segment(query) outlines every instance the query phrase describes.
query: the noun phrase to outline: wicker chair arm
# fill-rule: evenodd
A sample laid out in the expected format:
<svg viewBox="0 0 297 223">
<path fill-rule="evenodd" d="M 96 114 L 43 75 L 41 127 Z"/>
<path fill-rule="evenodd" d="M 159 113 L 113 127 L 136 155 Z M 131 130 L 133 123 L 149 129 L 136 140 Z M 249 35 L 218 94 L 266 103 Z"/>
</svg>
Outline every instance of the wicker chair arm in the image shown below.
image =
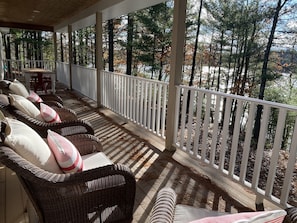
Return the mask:
<svg viewBox="0 0 297 223">
<path fill-rule="evenodd" d="M 296 223 L 297 221 L 297 207 L 291 207 L 286 209 L 285 209 L 287 213 L 287 214 L 283 222 L 284 223 Z"/>
<path fill-rule="evenodd" d="M 94 130 L 89 122 L 82 120 L 62 121 L 64 122 L 58 123 L 49 123 L 43 122 L 34 118 L 33 118 L 19 110 L 15 109 L 11 109 L 9 112 L 19 120 L 25 123 L 33 129 L 38 132 L 41 137 L 46 138 L 47 136 L 47 130 L 50 129 L 64 136 L 77 134 L 81 134 L 81 133 L 94 135 Z"/>
<path fill-rule="evenodd" d="M 43 103 L 55 109 L 56 108 L 63 108 L 63 105 L 56 101 L 44 101 L 41 103 Z M 40 107 L 40 102 L 36 102 L 34 103 L 39 109 Z"/>
<path fill-rule="evenodd" d="M 9 86 L 11 82 L 12 81 L 6 80 L 0 80 L 0 87 L 1 91 L 5 93 L 9 92 Z"/>
<path fill-rule="evenodd" d="M 60 188 L 61 186 L 65 187 L 68 185 L 72 187 L 79 186 L 86 183 L 86 182 L 95 180 L 101 178 L 108 177 L 107 180 L 112 182 L 112 176 L 123 176 L 126 182 L 134 184 L 135 179 L 133 174 L 129 168 L 122 164 L 115 164 L 99 167 L 81 172 L 75 173 L 59 174 L 46 171 L 34 165 L 30 162 L 23 158 L 15 152 L 10 148 L 3 145 L 0 150 L 0 161 L 9 168 L 18 173 L 22 172 L 26 172 L 26 180 L 38 181 L 38 185 L 42 185 L 53 188 L 54 187 Z"/>
<path fill-rule="evenodd" d="M 73 110 L 66 108 L 62 108 L 54 107 L 54 110 L 58 113 L 61 120 L 64 121 L 78 120 L 77 115 Z"/>
<path fill-rule="evenodd" d="M 48 124 L 47 127 L 55 131 L 60 133 L 60 134 L 65 136 L 67 135 L 71 135 L 81 133 L 94 135 L 94 130 L 90 123 L 84 120 L 74 120 L 70 121 L 64 121 L 60 123 L 45 123 Z"/>
<path fill-rule="evenodd" d="M 45 102 L 46 101 L 55 101 L 62 105 L 63 105 L 63 101 L 61 97 L 55 94 L 41 94 L 39 95 L 41 99 Z M 0 80 L 0 89 L 1 89 L 3 93 L 8 94 L 13 92 L 9 89 L 9 85 L 11 84 L 11 81 L 7 80 Z"/>
<path fill-rule="evenodd" d="M 78 150 L 82 156 L 83 155 L 90 154 L 90 153 L 103 151 L 103 148 L 101 143 L 99 139 L 93 135 L 87 134 L 78 134 L 76 135 L 66 136 L 66 138 L 70 140 Z"/>
<path fill-rule="evenodd" d="M 131 186 L 136 183 L 135 182 L 135 178 L 133 174 L 130 169 L 126 166 L 122 164 L 110 164 L 112 165 L 103 166 L 92 169 L 77 173 L 73 174 L 66 174 L 64 175 L 63 184 L 67 184 L 72 185 L 74 184 L 81 185 L 81 183 L 89 182 L 100 178 L 105 178 L 106 176 L 106 181 L 112 182 L 114 177 L 122 176 L 125 180 L 126 184 L 131 184 Z M 100 187 L 99 185 L 94 188 Z"/>
<path fill-rule="evenodd" d="M 62 105 L 63 105 L 63 101 L 61 97 L 57 95 L 53 94 L 40 94 L 42 95 L 38 95 L 41 97 L 43 101 L 55 101 L 61 104 Z"/>
<path fill-rule="evenodd" d="M 176 194 L 173 189 L 169 188 L 163 188 L 158 192 L 157 196 L 151 215 L 149 223 L 171 223 L 173 222 L 175 209 L 176 203 Z"/>
</svg>

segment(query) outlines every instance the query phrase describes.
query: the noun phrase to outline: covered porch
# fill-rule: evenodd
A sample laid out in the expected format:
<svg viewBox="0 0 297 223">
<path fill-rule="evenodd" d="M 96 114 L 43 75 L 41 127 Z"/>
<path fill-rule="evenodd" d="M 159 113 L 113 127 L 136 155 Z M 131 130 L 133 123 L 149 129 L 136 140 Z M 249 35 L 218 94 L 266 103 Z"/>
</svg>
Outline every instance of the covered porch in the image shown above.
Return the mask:
<svg viewBox="0 0 297 223">
<path fill-rule="evenodd" d="M 235 213 L 245 211 L 254 210 L 254 196 L 252 192 L 232 182 L 225 177 L 219 176 L 203 163 L 199 166 L 191 164 L 191 159 L 183 152 L 178 150 L 174 152 L 167 151 L 163 140 L 153 134 L 149 133 L 133 123 L 104 108 L 100 109 L 96 107 L 96 102 L 74 91 L 69 91 L 65 85 L 61 84 L 57 84 L 57 94 L 63 98 L 65 107 L 73 109 L 81 119 L 89 121 L 95 129 L 95 135 L 101 140 L 103 147 L 103 151 L 114 163 L 122 163 L 128 166 L 132 171 L 136 178 L 136 195 L 134 207 L 133 222 L 148 222 L 151 210 L 158 192 L 162 187 L 170 187 L 174 189 L 178 195 L 178 203 L 187 204 L 196 207 L 201 207 L 210 210 L 218 210 L 222 212 L 230 212 Z M 27 218 L 26 199 L 23 194 L 18 194 L 19 188 L 18 184 L 13 186 L 15 175 L 6 169 L 1 168 L 1 173 L 4 177 L 6 175 L 9 182 L 1 181 L 1 203 L 5 206 L 1 207 L 0 218 L 1 222 L 21 222 Z M 272 210 L 278 208 L 271 203 L 265 203 L 267 210 Z M 236 196 L 241 193 L 240 197 Z"/>
<path fill-rule="evenodd" d="M 132 170 L 137 180 L 137 186 L 134 217 L 134 222 L 145 222 L 149 216 L 157 191 L 166 186 L 172 187 L 179 195 L 180 203 L 217 210 L 235 212 L 256 209 L 255 203 L 261 208 L 263 201 L 265 209 L 285 208 L 295 202 L 295 192 L 291 193 L 292 185 L 295 185 L 295 168 L 297 143 L 296 124 L 286 146 L 287 158 L 283 176 L 280 180 L 277 175 L 284 128 L 287 114 L 292 114 L 296 122 L 296 107 L 204 90 L 181 85 L 183 51 L 186 1 L 176 0 L 175 5 L 172 43 L 173 47 L 172 52 L 170 78 L 169 83 L 155 81 L 104 71 L 100 59 L 96 61 L 96 68 L 87 68 L 58 61 L 53 61 L 57 84 L 57 94 L 61 95 L 65 102 L 65 106 L 75 110 L 80 118 L 87 120 L 94 126 L 97 136 L 102 142 L 106 155 L 115 162 L 127 164 Z M 102 50 L 101 37 L 102 31 L 100 25 L 103 21 L 121 13 L 125 13 L 163 1 L 130 1 L 97 1 L 94 7 L 86 8 L 76 15 L 63 21 L 52 28 L 54 32 L 70 32 L 95 22 L 97 38 L 97 58 L 101 58 Z M 271 159 L 263 182 L 262 162 L 266 154 L 266 131 L 271 113 L 278 114 L 278 121 L 275 128 L 276 134 L 269 152 Z M 251 143 L 255 111 L 259 105 L 264 107 L 261 123 L 260 136 L 256 144 Z M 253 145 L 257 145 L 252 171 L 249 179 L 245 178 L 250 167 L 249 153 Z M 230 117 L 231 108 L 237 107 L 236 116 Z M 276 182 L 282 186 L 280 190 L 274 190 Z M 188 94 L 190 103 L 189 112 L 187 108 Z M 234 125 L 230 127 L 230 119 Z"/>
</svg>

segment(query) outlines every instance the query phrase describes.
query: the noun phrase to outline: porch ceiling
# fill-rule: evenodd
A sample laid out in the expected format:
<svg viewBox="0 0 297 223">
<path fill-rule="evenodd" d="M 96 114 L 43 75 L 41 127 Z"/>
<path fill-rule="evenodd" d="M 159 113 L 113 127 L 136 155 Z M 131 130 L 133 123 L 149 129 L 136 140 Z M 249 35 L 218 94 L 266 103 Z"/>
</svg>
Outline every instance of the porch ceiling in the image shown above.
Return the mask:
<svg viewBox="0 0 297 223">
<path fill-rule="evenodd" d="M 151 1 L 143 0 L 24 0 L 0 0 L 0 27 L 19 28 L 23 29 L 36 30 L 52 31 L 59 29 L 63 26 L 76 22 L 91 15 L 98 11 L 102 11 L 104 19 L 108 19 L 116 17 L 132 11 L 147 7 L 161 2 L 166 0 L 149 0 Z"/>
<path fill-rule="evenodd" d="M 90 7 L 96 3 L 102 1 L 102 0 L 40 0 L 2 0 L 0 3 L 0 27 L 21 28 L 28 29 L 32 29 L 52 31 L 55 25 L 60 23 L 66 19 L 71 17 Z"/>
</svg>

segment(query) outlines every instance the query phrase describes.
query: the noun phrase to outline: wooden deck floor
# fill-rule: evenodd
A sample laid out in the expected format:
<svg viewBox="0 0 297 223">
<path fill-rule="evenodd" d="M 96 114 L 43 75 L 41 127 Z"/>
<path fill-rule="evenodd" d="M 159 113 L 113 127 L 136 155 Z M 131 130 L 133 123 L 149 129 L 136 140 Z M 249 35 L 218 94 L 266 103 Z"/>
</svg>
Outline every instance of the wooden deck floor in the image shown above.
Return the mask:
<svg viewBox="0 0 297 223">
<path fill-rule="evenodd" d="M 248 208 L 240 204 L 229 196 L 224 190 L 217 187 L 212 181 L 195 170 L 184 166 L 174 158 L 174 153 L 165 150 L 161 140 L 147 133 L 144 134 L 138 127 L 115 115 L 105 109 L 98 109 L 93 101 L 69 91 L 58 85 L 57 94 L 63 97 L 64 106 L 73 109 L 81 119 L 89 121 L 95 129 L 95 134 L 101 141 L 106 155 L 115 163 L 122 163 L 130 167 L 135 175 L 137 182 L 136 196 L 134 210 L 134 218 L 133 222 L 147 222 L 157 193 L 161 188 L 167 186 L 172 188 L 178 193 L 178 203 L 187 204 L 198 207 L 204 207 L 208 209 L 233 212 L 248 210 Z"/>
</svg>

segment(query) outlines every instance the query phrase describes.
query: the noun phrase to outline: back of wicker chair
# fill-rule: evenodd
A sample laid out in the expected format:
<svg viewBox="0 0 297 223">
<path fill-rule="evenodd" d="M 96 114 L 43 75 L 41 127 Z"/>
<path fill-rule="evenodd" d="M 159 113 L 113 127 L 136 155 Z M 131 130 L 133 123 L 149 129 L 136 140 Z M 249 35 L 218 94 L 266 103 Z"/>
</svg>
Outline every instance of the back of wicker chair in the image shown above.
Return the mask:
<svg viewBox="0 0 297 223">
<path fill-rule="evenodd" d="M 129 168 L 121 164 L 117 164 L 100 167 L 78 173 L 68 174 L 57 174 L 51 173 L 37 167 L 20 156 L 9 147 L 4 146 L 0 146 L 0 162 L 15 172 L 24 188 L 35 209 L 41 223 L 57 223 L 70 222 L 74 223 L 97 222 L 131 222 L 133 217 L 133 210 L 135 195 L 135 179 Z"/>
<path fill-rule="evenodd" d="M 60 96 L 55 94 L 50 93 L 48 94 L 39 94 L 39 95 L 45 103 L 46 102 L 52 102 L 57 103 L 61 105 L 63 105 L 63 101 L 61 97 Z M 11 81 L 7 80 L 0 80 L 0 89 L 4 95 L 5 94 L 8 95 L 9 93 L 13 93 L 9 88 Z"/>
<path fill-rule="evenodd" d="M 86 121 L 78 119 L 75 119 L 75 115 L 76 114 L 67 113 L 69 117 L 69 114 L 74 117 L 69 118 L 69 120 L 63 120 L 63 116 L 65 118 L 62 114 L 61 116 L 62 122 L 60 123 L 47 123 L 31 117 L 23 112 L 17 109 L 9 104 L 5 104 L 0 101 L 0 109 L 6 116 L 10 116 L 13 117 L 26 124 L 36 131 L 41 137 L 46 138 L 47 136 L 47 130 L 49 129 L 58 133 L 64 136 L 79 134 L 89 134 L 94 135 L 94 130 L 90 123 Z M 60 116 L 59 110 L 60 111 L 64 110 L 60 108 L 61 109 L 56 109 Z"/>
<path fill-rule="evenodd" d="M 41 137 L 45 138 L 47 135 L 47 130 L 49 129 L 58 133 L 63 136 L 79 134 L 83 133 L 88 134 L 94 135 L 94 130 L 90 123 L 86 121 L 78 119 L 78 120 L 63 121 L 60 123 L 49 123 L 43 122 L 34 118 L 33 118 L 19 110 L 12 108 L 10 110 L 9 108 L 10 114 L 11 114 L 17 119 L 21 121 L 29 126 L 37 132 L 38 132 Z"/>
</svg>

